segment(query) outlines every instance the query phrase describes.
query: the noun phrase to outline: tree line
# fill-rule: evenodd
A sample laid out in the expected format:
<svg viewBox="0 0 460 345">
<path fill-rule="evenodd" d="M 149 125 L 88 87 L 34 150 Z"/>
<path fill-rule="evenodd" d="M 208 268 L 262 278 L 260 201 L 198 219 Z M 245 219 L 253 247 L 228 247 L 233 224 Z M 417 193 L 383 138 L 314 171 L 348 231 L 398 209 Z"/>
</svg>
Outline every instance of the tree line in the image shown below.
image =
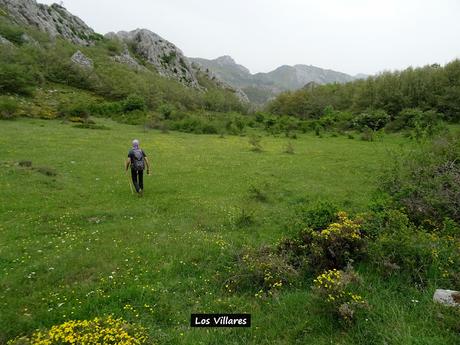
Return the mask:
<svg viewBox="0 0 460 345">
<path fill-rule="evenodd" d="M 457 59 L 443 66 L 433 64 L 418 68 L 408 68 L 402 71 L 387 71 L 363 80 L 358 80 L 344 84 L 319 85 L 281 94 L 268 104 L 268 111 L 273 114 L 284 115 L 291 115 L 306 119 L 319 119 L 327 113 L 327 109 L 349 112 L 355 115 L 379 110 L 385 112 L 391 121 L 398 118 L 400 114 L 410 109 L 417 109 L 422 112 L 435 112 L 439 114 L 446 120 L 456 122 L 460 121 L 460 60 Z"/>
</svg>

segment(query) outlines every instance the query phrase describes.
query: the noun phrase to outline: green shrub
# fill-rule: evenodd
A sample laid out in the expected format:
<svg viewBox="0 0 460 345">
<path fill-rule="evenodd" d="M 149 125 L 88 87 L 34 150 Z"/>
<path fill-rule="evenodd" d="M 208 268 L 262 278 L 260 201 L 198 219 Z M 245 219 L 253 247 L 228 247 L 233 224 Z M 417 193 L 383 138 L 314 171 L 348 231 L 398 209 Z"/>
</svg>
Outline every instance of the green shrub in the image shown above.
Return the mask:
<svg viewBox="0 0 460 345">
<path fill-rule="evenodd" d="M 329 224 L 334 222 L 338 220 L 337 215 L 338 211 L 338 207 L 334 204 L 330 202 L 324 201 L 319 201 L 314 203 L 309 203 L 303 204 L 297 208 L 296 213 L 295 220 L 292 226 L 298 229 L 310 228 L 314 230 L 320 230 L 326 228 Z"/>
<path fill-rule="evenodd" d="M 97 90 L 99 81 L 96 75 L 90 70 L 77 65 L 73 63 L 68 55 L 74 50 L 68 52 L 62 48 L 56 46 L 56 49 L 51 50 L 47 50 L 43 57 L 44 62 L 43 70 L 46 79 L 52 82 L 68 85 L 81 89 L 94 91 Z"/>
<path fill-rule="evenodd" d="M 261 137 L 257 135 L 251 135 L 251 136 L 249 139 L 249 143 L 251 146 L 251 151 L 256 152 L 261 152 L 263 151 L 261 143 Z"/>
<path fill-rule="evenodd" d="M 278 249 L 280 253 L 289 258 L 291 264 L 296 267 L 301 267 L 309 271 L 317 272 L 324 269 L 343 268 L 347 266 L 350 262 L 363 258 L 365 254 L 365 247 L 366 243 L 365 238 L 361 231 L 361 219 L 350 220 L 345 212 L 339 212 L 337 222 L 332 223 L 322 230 L 316 231 L 308 228 L 301 231 L 294 237 L 282 239 L 278 245 Z"/>
<path fill-rule="evenodd" d="M 382 233 L 377 239 L 369 243 L 369 256 L 377 269 L 385 276 L 389 276 L 395 274 L 399 275 L 403 274 L 409 278 L 411 282 L 418 284 L 420 286 L 426 286 L 429 281 L 438 285 L 457 286 L 460 282 L 460 274 L 457 269 L 460 265 L 459 239 L 451 236 L 444 236 L 419 228 L 403 225 L 400 229 L 394 228 L 387 232 Z"/>
<path fill-rule="evenodd" d="M 23 35 L 25 33 L 23 29 L 17 26 L 10 25 L 6 23 L 2 20 L 0 23 L 0 36 L 2 36 L 11 42 L 17 44 L 21 45 L 20 44 L 24 43 Z"/>
<path fill-rule="evenodd" d="M 225 287 L 228 292 L 241 291 L 250 291 L 255 294 L 255 297 L 261 298 L 267 295 L 272 295 L 279 291 L 283 286 L 290 285 L 297 279 L 298 273 L 287 261 L 284 257 L 276 253 L 273 248 L 264 246 L 258 249 L 248 249 L 243 251 L 237 258 L 232 271 L 232 275 L 225 283 Z"/>
<path fill-rule="evenodd" d="M 101 102 L 94 102 L 89 104 L 89 109 L 91 113 L 92 114 L 101 116 L 105 116 L 109 117 L 113 115 L 120 114 L 123 112 L 123 102 L 110 102 L 105 101 Z"/>
<path fill-rule="evenodd" d="M 162 115 L 163 119 L 167 120 L 172 118 L 174 111 L 175 113 L 175 108 L 173 105 L 166 103 L 164 103 L 156 110 Z"/>
<path fill-rule="evenodd" d="M 11 119 L 15 117 L 19 109 L 19 103 L 15 98 L 7 96 L 0 96 L 0 119 Z"/>
<path fill-rule="evenodd" d="M 286 145 L 286 146 L 283 151 L 285 153 L 290 154 L 294 154 L 295 152 L 294 147 L 291 141 L 289 141 Z"/>
<path fill-rule="evenodd" d="M 9 64 L 5 63 L 0 63 L 0 93 L 4 94 L 6 93 L 26 95 L 32 95 L 33 87 L 37 85 L 40 79 L 38 75 L 34 73 L 34 69 L 26 66 L 13 63 Z"/>
<path fill-rule="evenodd" d="M 80 100 L 76 100 L 75 102 L 67 103 L 61 103 L 59 106 L 59 115 L 62 117 L 67 117 L 81 119 L 85 121 L 89 118 L 90 114 L 90 106 L 89 104 L 85 102 Z"/>
<path fill-rule="evenodd" d="M 385 130 L 389 131 L 412 130 L 412 136 L 416 139 L 428 138 L 439 133 L 443 128 L 442 122 L 443 116 L 435 111 L 433 110 L 423 111 L 417 108 L 406 108 L 399 113 L 392 122 L 388 123 Z"/>
<path fill-rule="evenodd" d="M 365 128 L 362 133 L 361 136 L 361 140 L 370 142 L 374 141 L 374 131 L 369 128 Z"/>
<path fill-rule="evenodd" d="M 395 158 L 393 164 L 388 166 L 380 181 L 380 189 L 390 194 L 399 205 L 405 208 L 409 217 L 419 225 L 430 221 L 440 224 L 447 217 L 460 224 L 460 135 L 447 135 L 437 138 L 431 143 L 421 146 L 415 150 Z"/>
<path fill-rule="evenodd" d="M 362 228 L 363 232 L 369 237 L 373 239 L 378 238 L 382 234 L 396 234 L 402 231 L 407 231 L 410 226 L 410 222 L 409 218 L 405 213 L 400 210 L 390 208 L 386 208 L 378 211 L 372 211 L 365 216 L 363 221 Z"/>
<path fill-rule="evenodd" d="M 123 109 L 121 109 L 125 112 L 129 112 L 133 111 L 138 110 L 142 111 L 146 109 L 146 106 L 145 99 L 139 95 L 133 94 L 132 94 L 127 97 L 123 103 Z"/>
<path fill-rule="evenodd" d="M 374 131 L 381 129 L 387 125 L 390 120 L 390 116 L 383 110 L 369 110 L 357 116 L 353 119 L 353 124 L 356 129 L 363 130 L 368 128 Z"/>
</svg>

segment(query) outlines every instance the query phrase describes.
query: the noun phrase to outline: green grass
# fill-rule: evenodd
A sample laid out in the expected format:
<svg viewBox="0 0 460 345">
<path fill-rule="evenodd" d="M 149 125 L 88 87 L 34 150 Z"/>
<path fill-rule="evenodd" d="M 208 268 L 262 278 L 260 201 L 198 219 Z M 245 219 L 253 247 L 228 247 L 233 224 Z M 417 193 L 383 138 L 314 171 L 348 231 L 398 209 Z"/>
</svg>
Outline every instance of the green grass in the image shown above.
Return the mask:
<svg viewBox="0 0 460 345">
<path fill-rule="evenodd" d="M 0 342 L 71 319 L 86 319 L 111 314 L 145 325 L 158 344 L 455 344 L 459 338 L 435 319 L 439 309 L 431 303 L 431 293 L 402 288 L 398 282 L 386 281 L 364 268 L 360 269 L 367 283 L 364 294 L 371 304 L 369 316 L 346 329 L 318 306 L 308 287 L 311 282 L 306 281 L 303 287 L 285 289 L 276 297 L 260 300 L 249 294 L 232 294 L 225 291 L 223 283 L 229 274 L 234 256 L 244 247 L 273 243 L 288 232 L 288 227 L 297 207 L 308 201 L 329 200 L 351 213 L 365 211 L 374 190 L 380 169 L 390 157 L 389 152 L 413 145 L 401 136 L 385 136 L 374 143 L 340 137 L 322 138 L 304 135 L 293 141 L 294 154 L 284 153 L 288 138 L 262 137 L 262 152 L 252 152 L 248 137 L 193 135 L 172 132 L 166 134 L 98 119 L 96 124 L 106 126 L 109 130 L 77 128 L 55 121 L 20 119 L 0 122 L 0 273 Z M 132 138 L 139 139 L 152 164 L 152 176 L 145 178 L 145 196 L 141 198 L 131 195 L 128 178 L 122 168 Z M 191 312 L 246 312 L 252 314 L 252 327 L 248 329 L 191 329 L 189 325 Z M 252 214 L 252 223 L 242 226 L 238 220 L 243 211 Z M 254 187 L 264 192 L 267 200 L 259 201 L 250 197 Z M 15 166 L 21 160 L 32 160 L 32 168 Z"/>
</svg>

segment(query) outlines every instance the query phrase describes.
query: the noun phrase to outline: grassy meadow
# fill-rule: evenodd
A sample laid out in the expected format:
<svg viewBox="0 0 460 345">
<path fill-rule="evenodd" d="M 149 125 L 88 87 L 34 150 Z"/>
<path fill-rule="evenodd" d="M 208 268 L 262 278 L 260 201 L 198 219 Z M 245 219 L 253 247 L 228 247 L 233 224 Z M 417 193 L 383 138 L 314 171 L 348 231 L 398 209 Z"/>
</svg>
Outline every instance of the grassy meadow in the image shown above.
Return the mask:
<svg viewBox="0 0 460 345">
<path fill-rule="evenodd" d="M 321 200 L 332 201 L 351 214 L 364 212 L 372 198 L 380 172 L 389 162 L 392 152 L 406 149 L 415 143 L 399 135 L 386 135 L 373 142 L 339 136 L 319 137 L 305 133 L 294 140 L 283 137 L 261 137 L 262 152 L 253 152 L 246 136 L 193 135 L 175 132 L 163 133 L 101 119 L 95 120 L 109 130 L 76 128 L 56 120 L 18 119 L 0 122 L 0 343 L 72 319 L 88 319 L 111 314 L 147 328 L 154 342 L 160 344 L 459 344 L 458 334 L 439 324 L 435 317 L 439 307 L 431 302 L 433 290 L 418 290 L 395 279 L 387 280 L 365 265 L 355 267 L 367 283 L 361 292 L 371 306 L 368 316 L 349 327 L 343 327 L 317 304 L 310 291 L 311 279 L 306 276 L 303 284 L 282 290 L 273 297 L 256 298 L 253 293 L 228 291 L 224 284 L 231 272 L 236 257 L 244 248 L 276 243 L 280 238 L 297 230 L 290 226 L 298 208 L 307 203 Z M 152 175 L 145 177 L 145 196 L 141 198 L 131 194 L 128 177 L 122 168 L 133 138 L 138 138 L 152 165 Z M 241 329 L 194 329 L 189 326 L 191 313 L 216 313 L 221 312 L 252 314 L 252 327 Z M 284 153 L 290 141 L 294 150 L 294 154 Z M 32 166 L 18 166 L 18 161 L 32 161 Z"/>
</svg>

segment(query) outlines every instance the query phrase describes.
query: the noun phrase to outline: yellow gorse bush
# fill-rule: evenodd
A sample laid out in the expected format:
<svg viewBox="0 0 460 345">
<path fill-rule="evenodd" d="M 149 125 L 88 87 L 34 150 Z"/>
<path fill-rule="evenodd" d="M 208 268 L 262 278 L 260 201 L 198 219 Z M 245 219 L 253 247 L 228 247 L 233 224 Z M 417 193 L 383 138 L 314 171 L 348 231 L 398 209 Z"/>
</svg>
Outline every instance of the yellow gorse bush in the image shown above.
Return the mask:
<svg viewBox="0 0 460 345">
<path fill-rule="evenodd" d="M 350 321 L 353 317 L 355 309 L 365 307 L 367 306 L 367 302 L 359 295 L 351 292 L 349 287 L 352 282 L 356 282 L 358 278 L 357 274 L 352 271 L 343 271 L 335 269 L 331 269 L 322 273 L 314 279 L 315 288 L 320 296 L 325 297 L 325 301 L 334 308 L 339 315 L 346 321 Z"/>
<path fill-rule="evenodd" d="M 147 339 L 146 330 L 141 326 L 130 324 L 122 319 L 116 319 L 111 316 L 104 318 L 95 318 L 92 320 L 71 320 L 61 324 L 53 326 L 47 331 L 38 331 L 32 334 L 30 338 L 24 337 L 17 339 L 8 342 L 8 345 L 18 345 L 22 344 L 35 345 L 56 345 L 67 344 L 90 345 L 104 344 L 121 345 L 139 345 L 147 343 Z"/>
<path fill-rule="evenodd" d="M 360 230 L 361 225 L 358 221 L 354 221 L 348 218 L 347 212 L 342 211 L 337 214 L 338 218 L 338 222 L 332 223 L 325 229 L 318 233 L 315 233 L 316 236 L 323 239 L 328 240 L 335 237 L 354 239 L 360 240 L 362 237 Z"/>
</svg>

